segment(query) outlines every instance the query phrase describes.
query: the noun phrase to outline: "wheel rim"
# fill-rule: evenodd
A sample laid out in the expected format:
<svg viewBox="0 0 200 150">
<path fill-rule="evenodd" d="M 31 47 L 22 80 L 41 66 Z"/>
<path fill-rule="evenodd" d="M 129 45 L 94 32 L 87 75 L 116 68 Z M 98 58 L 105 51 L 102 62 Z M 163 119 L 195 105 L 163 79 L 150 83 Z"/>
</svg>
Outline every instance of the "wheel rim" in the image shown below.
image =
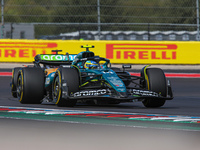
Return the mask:
<svg viewBox="0 0 200 150">
<path fill-rule="evenodd" d="M 23 87 L 22 80 L 22 76 L 20 75 L 17 82 L 17 96 L 20 100 L 21 102 L 22 93 Z"/>
<path fill-rule="evenodd" d="M 54 83 L 53 90 L 53 99 L 56 104 L 60 98 L 60 86 L 59 77 L 57 76 Z"/>
</svg>

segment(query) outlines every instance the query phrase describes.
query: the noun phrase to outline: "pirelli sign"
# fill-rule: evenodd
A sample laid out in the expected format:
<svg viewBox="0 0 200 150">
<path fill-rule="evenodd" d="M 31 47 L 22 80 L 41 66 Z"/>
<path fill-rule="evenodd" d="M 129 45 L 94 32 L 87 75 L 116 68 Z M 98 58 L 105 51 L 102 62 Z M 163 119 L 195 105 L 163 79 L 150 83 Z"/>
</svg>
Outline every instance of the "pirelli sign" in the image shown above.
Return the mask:
<svg viewBox="0 0 200 150">
<path fill-rule="evenodd" d="M 53 42 L 30 42 L 26 40 L 26 41 L 14 41 L 8 40 L 10 41 L 0 41 L 0 55 L 1 61 L 10 62 L 30 62 L 34 60 L 35 55 L 40 54 L 52 53 L 51 52 L 51 50 L 57 48 L 57 43 Z"/>
<path fill-rule="evenodd" d="M 134 60 L 140 61 L 145 60 L 160 60 L 158 61 L 167 60 L 176 60 L 177 58 L 177 47 L 179 47 L 175 44 L 147 44 L 143 43 L 145 44 L 106 44 L 106 58 L 110 59 L 127 61 Z"/>
<path fill-rule="evenodd" d="M 106 58 L 110 59 L 112 63 L 119 63 L 142 64 L 200 64 L 200 58 L 199 60 L 200 52 L 200 42 L 188 41 L 185 42 L 181 41 L 136 41 L 132 42 L 128 41 L 129 42 L 118 42 L 106 43 Z"/>
<path fill-rule="evenodd" d="M 77 54 L 82 51 L 85 51 L 85 49 L 80 47 L 83 45 L 92 45 L 95 47 L 90 49 L 92 51 L 98 56 L 104 57 L 110 59 L 111 63 L 122 64 L 200 64 L 200 42 L 196 41 L 185 41 L 187 42 L 179 41 L 95 41 L 89 40 L 91 41 L 67 40 L 0 40 L 0 62 L 30 62 L 34 61 L 34 57 L 38 54 L 52 54 L 51 50 L 64 50 L 61 54 L 65 54 L 67 52 L 70 54 Z"/>
</svg>

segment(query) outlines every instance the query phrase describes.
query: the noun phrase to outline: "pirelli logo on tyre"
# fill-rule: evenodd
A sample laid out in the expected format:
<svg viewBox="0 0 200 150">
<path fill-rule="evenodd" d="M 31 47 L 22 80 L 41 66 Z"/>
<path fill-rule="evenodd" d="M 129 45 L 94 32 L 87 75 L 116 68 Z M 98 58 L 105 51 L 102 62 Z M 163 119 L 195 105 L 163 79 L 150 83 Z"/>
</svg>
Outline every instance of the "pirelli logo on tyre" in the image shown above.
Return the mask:
<svg viewBox="0 0 200 150">
<path fill-rule="evenodd" d="M 107 58 L 111 60 L 176 60 L 177 58 L 177 45 L 175 44 L 106 44 L 106 58 Z"/>
<path fill-rule="evenodd" d="M 0 43 L 0 56 L 1 60 L 4 60 L 12 62 L 19 62 L 23 61 L 23 60 L 27 62 L 29 61 L 33 61 L 33 58 L 38 54 L 42 54 L 51 53 L 51 50 L 57 48 L 57 43 L 53 42 L 41 42 L 31 41 L 33 42 L 27 41 L 19 41 L 21 42 L 15 41 L 5 41 L 1 42 Z"/>
</svg>

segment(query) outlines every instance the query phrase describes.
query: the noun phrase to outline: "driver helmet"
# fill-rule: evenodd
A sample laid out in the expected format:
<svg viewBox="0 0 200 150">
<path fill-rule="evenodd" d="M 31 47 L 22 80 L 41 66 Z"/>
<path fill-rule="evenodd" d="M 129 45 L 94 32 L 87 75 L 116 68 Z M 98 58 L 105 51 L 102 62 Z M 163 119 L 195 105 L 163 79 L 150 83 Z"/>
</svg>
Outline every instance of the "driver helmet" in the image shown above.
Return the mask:
<svg viewBox="0 0 200 150">
<path fill-rule="evenodd" d="M 84 67 L 87 69 L 96 69 L 98 66 L 97 62 L 90 60 L 89 60 L 85 62 Z"/>
</svg>

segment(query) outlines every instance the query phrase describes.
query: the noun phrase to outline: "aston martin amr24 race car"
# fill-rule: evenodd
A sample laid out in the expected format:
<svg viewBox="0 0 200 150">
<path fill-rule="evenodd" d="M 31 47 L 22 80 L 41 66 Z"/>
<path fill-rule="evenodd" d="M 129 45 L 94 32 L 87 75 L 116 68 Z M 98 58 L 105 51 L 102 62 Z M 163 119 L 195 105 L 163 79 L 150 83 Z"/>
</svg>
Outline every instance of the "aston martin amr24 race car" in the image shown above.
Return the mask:
<svg viewBox="0 0 200 150">
<path fill-rule="evenodd" d="M 13 97 L 18 98 L 21 103 L 41 103 L 45 100 L 52 102 L 59 106 L 72 106 L 76 105 L 77 101 L 81 101 L 86 102 L 95 101 L 95 103 L 117 104 L 124 102 L 141 101 L 145 107 L 160 107 L 164 105 L 165 101 L 173 99 L 173 95 L 170 83 L 166 78 L 163 71 L 158 68 L 151 68 L 147 65 L 142 68 L 140 76 L 134 76 L 125 70 L 131 66 L 129 65 L 125 65 L 121 68 L 112 68 L 109 59 L 104 58 L 97 56 L 91 51 L 88 50 L 94 46 L 82 46 L 82 48 L 86 48 L 86 51 L 83 51 L 76 55 L 72 55 L 67 53 L 65 55 L 59 54 L 61 50 L 54 50 L 55 54 L 39 54 L 35 56 L 35 60 L 31 66 L 13 68 L 13 72 L 11 86 L 11 90 Z"/>
</svg>

